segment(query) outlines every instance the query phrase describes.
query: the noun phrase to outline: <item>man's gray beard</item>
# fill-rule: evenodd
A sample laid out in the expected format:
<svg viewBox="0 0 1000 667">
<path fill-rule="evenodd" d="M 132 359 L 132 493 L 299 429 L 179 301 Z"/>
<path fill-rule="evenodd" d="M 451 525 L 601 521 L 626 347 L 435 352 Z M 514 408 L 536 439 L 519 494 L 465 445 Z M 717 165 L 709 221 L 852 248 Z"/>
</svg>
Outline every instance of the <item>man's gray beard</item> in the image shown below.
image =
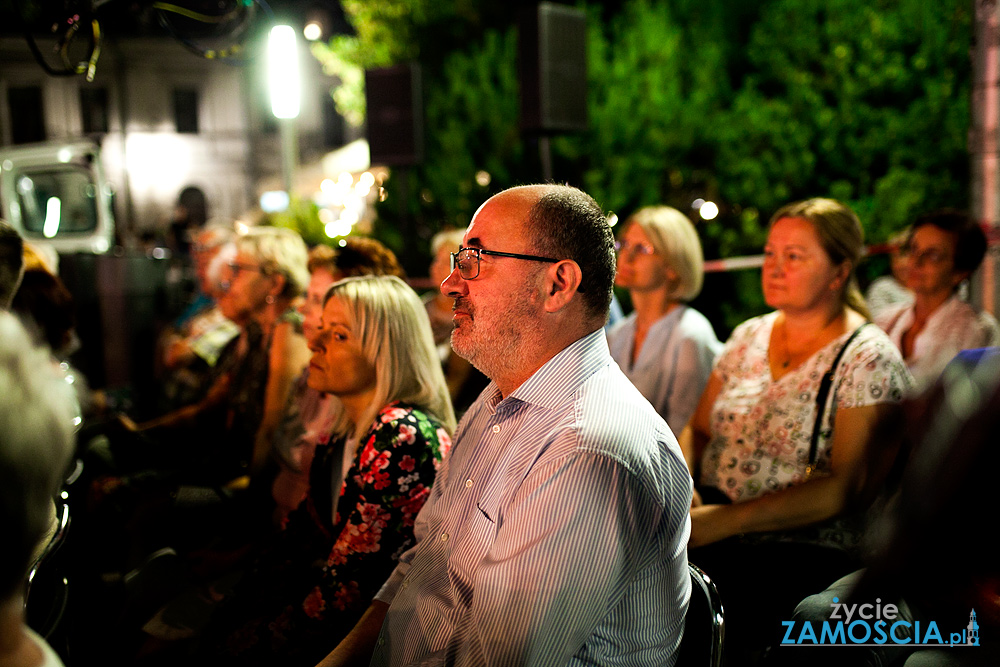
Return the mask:
<svg viewBox="0 0 1000 667">
<path fill-rule="evenodd" d="M 452 330 L 452 349 L 488 378 L 493 379 L 507 376 L 517 371 L 518 355 L 522 331 L 505 328 L 506 332 L 494 329 L 484 337 L 477 331 L 480 340 L 476 342 L 465 340 L 471 349 L 460 349 L 455 343 L 458 327 Z"/>
</svg>

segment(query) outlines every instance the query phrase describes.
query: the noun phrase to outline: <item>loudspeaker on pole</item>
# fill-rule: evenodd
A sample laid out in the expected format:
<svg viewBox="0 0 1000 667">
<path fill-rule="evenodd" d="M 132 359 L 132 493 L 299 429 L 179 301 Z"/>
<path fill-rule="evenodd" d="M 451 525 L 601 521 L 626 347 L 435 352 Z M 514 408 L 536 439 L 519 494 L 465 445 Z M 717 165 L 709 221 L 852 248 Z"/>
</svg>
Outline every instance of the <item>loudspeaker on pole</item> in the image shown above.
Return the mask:
<svg viewBox="0 0 1000 667">
<path fill-rule="evenodd" d="M 550 133 L 580 131 L 587 129 L 586 16 L 585 11 L 572 7 L 542 1 L 537 7 L 521 11 L 519 18 L 519 75 L 521 86 L 521 126 L 523 130 Z"/>
<path fill-rule="evenodd" d="M 420 163 L 423 158 L 423 121 L 421 72 L 418 64 L 412 63 L 390 67 L 366 70 L 365 77 L 367 104 L 367 131 L 372 164 L 381 164 L 389 166 L 412 166 Z"/>
</svg>

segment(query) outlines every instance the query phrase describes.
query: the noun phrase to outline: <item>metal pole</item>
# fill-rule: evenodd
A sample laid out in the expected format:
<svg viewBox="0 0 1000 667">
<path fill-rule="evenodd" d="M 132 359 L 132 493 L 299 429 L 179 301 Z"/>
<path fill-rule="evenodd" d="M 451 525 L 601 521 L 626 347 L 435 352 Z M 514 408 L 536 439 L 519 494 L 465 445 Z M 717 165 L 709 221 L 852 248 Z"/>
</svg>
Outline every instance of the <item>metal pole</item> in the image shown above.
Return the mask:
<svg viewBox="0 0 1000 667">
<path fill-rule="evenodd" d="M 282 161 L 283 186 L 290 199 L 293 195 L 293 174 L 298 162 L 298 145 L 295 118 L 284 118 L 279 120 Z"/>
<path fill-rule="evenodd" d="M 975 47 L 973 58 L 972 124 L 969 145 L 973 179 L 972 188 L 973 215 L 983 226 L 991 240 L 991 244 L 996 243 L 1000 229 L 1000 212 L 997 207 L 1000 194 L 998 132 L 1000 128 L 1000 9 L 996 0 L 975 0 Z M 993 313 L 1000 311 L 1000 290 L 997 285 L 1000 279 L 1000 256 L 993 244 L 975 281 L 974 296 L 979 296 L 976 300 L 984 309 Z"/>
</svg>

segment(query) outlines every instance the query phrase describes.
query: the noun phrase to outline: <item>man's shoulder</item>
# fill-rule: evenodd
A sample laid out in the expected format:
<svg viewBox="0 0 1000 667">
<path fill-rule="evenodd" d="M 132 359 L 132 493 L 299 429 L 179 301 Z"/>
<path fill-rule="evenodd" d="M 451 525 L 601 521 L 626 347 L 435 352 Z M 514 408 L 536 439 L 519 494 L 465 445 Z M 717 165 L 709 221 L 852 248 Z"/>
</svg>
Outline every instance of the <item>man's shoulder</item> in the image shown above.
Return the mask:
<svg viewBox="0 0 1000 667">
<path fill-rule="evenodd" d="M 605 454 L 620 460 L 627 465 L 635 463 L 637 459 L 644 460 L 653 452 L 661 449 L 664 445 L 676 447 L 676 439 L 663 419 L 627 378 L 616 365 L 609 365 L 593 375 L 581 385 L 574 399 L 572 413 L 572 423 L 576 433 L 576 448 Z"/>
</svg>

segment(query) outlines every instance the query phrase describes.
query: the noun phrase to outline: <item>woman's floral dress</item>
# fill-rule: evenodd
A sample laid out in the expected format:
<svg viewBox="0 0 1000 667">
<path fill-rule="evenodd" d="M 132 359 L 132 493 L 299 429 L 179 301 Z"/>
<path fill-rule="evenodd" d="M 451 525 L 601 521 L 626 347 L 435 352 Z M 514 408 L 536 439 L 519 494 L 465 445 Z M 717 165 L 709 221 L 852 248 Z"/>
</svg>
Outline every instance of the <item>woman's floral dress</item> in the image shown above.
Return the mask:
<svg viewBox="0 0 1000 667">
<path fill-rule="evenodd" d="M 338 644 L 360 617 L 395 566 L 400 555 L 414 544 L 414 519 L 428 497 L 436 472 L 450 445 L 449 435 L 437 421 L 418 409 L 396 403 L 384 407 L 361 440 L 357 453 L 340 489 L 335 515 L 331 483 L 337 466 L 343 465 L 340 457 L 331 453 L 339 448 L 319 445 L 311 466 L 309 495 L 289 516 L 288 525 L 228 599 L 210 633 L 223 662 L 244 665 L 255 664 L 314 665 Z"/>
</svg>

